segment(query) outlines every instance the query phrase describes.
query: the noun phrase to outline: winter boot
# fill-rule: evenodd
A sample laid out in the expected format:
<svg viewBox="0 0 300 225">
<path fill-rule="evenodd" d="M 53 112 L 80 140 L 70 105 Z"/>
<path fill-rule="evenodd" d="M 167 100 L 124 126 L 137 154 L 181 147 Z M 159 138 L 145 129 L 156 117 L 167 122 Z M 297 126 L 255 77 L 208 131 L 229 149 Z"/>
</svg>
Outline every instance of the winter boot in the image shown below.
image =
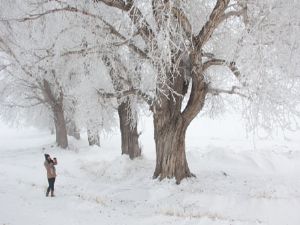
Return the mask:
<svg viewBox="0 0 300 225">
<path fill-rule="evenodd" d="M 46 195 L 47 198 L 49 195 L 50 190 L 47 190 Z"/>
<path fill-rule="evenodd" d="M 54 192 L 55 191 L 51 191 L 51 197 L 55 197 Z"/>
</svg>

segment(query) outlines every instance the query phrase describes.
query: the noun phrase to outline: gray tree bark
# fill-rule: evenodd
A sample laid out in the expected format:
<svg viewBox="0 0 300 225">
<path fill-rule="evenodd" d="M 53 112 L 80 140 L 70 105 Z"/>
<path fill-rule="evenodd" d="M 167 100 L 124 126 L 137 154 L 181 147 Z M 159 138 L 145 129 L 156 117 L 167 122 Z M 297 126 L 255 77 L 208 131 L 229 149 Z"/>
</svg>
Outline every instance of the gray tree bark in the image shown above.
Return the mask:
<svg viewBox="0 0 300 225">
<path fill-rule="evenodd" d="M 48 103 L 53 113 L 53 116 L 55 128 L 56 138 L 56 142 L 59 147 L 64 148 L 64 149 L 68 147 L 68 143 L 67 130 L 64 112 L 63 105 L 63 94 L 61 89 L 58 96 L 54 95 L 51 89 L 51 87 L 49 83 L 45 78 L 42 85 L 41 83 L 41 86 L 42 90 L 44 98 L 45 98 L 45 102 Z"/>
<path fill-rule="evenodd" d="M 139 145 L 139 136 L 137 128 L 137 122 L 131 122 L 134 124 L 130 124 L 130 122 L 128 116 L 132 114 L 129 99 L 125 100 L 127 101 L 121 103 L 118 107 L 118 112 L 120 124 L 121 137 L 122 145 L 122 154 L 124 154 L 129 155 L 130 159 L 133 159 L 137 157 L 141 156 L 141 149 Z"/>
<path fill-rule="evenodd" d="M 154 132 L 156 148 L 156 167 L 153 177 L 161 179 L 175 177 L 177 185 L 185 178 L 194 176 L 190 171 L 186 158 L 185 147 L 185 138 L 187 129 L 191 122 L 203 108 L 207 91 L 203 75 L 202 68 L 201 59 L 199 60 L 200 54 L 195 53 L 188 57 L 185 61 L 181 61 L 180 68 L 177 75 L 169 76 L 171 80 L 170 82 L 173 91 L 175 91 L 180 95 L 173 95 L 169 92 L 168 96 L 162 95 L 159 96 L 160 102 L 156 102 L 152 109 L 154 121 Z M 192 82 L 191 93 L 187 104 L 183 111 L 182 108 L 183 96 L 185 96 L 187 92 L 189 84 L 188 82 Z"/>
<path fill-rule="evenodd" d="M 62 104 L 58 104 L 54 107 L 53 111 L 54 115 L 54 119 L 56 134 L 56 142 L 59 147 L 64 148 L 64 149 L 68 147 L 68 142 L 66 125 L 65 120 L 63 108 Z"/>
<path fill-rule="evenodd" d="M 131 160 L 137 157 L 141 156 L 141 148 L 139 144 L 139 136 L 137 128 L 137 121 L 131 121 L 130 123 L 129 117 L 134 113 L 131 108 L 130 103 L 130 99 L 126 97 L 124 101 L 119 104 L 118 109 L 119 120 L 121 136 L 121 144 L 122 154 L 130 155 L 129 156 Z M 103 57 L 103 59 L 106 64 L 106 66 L 110 67 L 110 75 L 115 91 L 119 91 L 126 90 L 126 86 L 125 83 L 132 85 L 130 79 L 126 80 L 124 77 L 120 76 L 119 71 L 115 71 L 115 69 L 111 66 L 113 61 L 108 57 Z M 115 62 L 122 66 L 121 60 L 120 62 L 119 59 L 115 58 Z M 118 101 L 122 101 L 120 97 L 117 97 Z M 125 82 L 123 83 L 119 81 Z"/>
<path fill-rule="evenodd" d="M 159 178 L 161 180 L 165 178 L 176 178 L 176 182 L 179 183 L 184 178 L 192 176 L 188 166 L 185 151 L 185 136 L 188 124 L 183 118 L 181 112 L 182 103 L 184 94 L 187 92 L 188 87 L 188 83 L 182 74 L 176 74 L 172 88 L 172 89 L 183 96 L 175 95 L 172 97 L 170 91 L 167 97 L 163 95 L 159 96 L 160 102 L 155 103 L 152 110 L 153 111 L 154 135 L 156 150 L 156 167 L 154 173 L 153 178 Z"/>
<path fill-rule="evenodd" d="M 154 117 L 154 132 L 156 148 L 156 166 L 153 178 L 159 177 L 160 180 L 167 178 L 171 178 L 175 177 L 177 185 L 183 179 L 189 177 L 194 176 L 190 171 L 187 161 L 185 151 L 185 138 L 187 127 L 183 119 L 180 115 L 176 118 L 161 118 L 156 114 Z"/>
</svg>

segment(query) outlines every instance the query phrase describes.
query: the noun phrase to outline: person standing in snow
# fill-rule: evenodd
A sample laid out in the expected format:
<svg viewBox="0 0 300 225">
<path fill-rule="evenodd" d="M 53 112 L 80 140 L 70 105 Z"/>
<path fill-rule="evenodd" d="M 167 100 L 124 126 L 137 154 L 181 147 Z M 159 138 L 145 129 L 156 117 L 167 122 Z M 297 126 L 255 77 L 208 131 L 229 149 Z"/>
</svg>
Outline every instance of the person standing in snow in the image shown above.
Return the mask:
<svg viewBox="0 0 300 225">
<path fill-rule="evenodd" d="M 54 185 L 56 176 L 56 172 L 55 165 L 57 165 L 57 159 L 55 158 L 52 160 L 49 154 L 45 154 L 45 160 L 44 165 L 47 171 L 47 176 L 49 185 L 47 189 L 46 196 L 47 197 L 48 197 L 50 192 L 51 192 L 51 197 L 54 197 Z"/>
</svg>

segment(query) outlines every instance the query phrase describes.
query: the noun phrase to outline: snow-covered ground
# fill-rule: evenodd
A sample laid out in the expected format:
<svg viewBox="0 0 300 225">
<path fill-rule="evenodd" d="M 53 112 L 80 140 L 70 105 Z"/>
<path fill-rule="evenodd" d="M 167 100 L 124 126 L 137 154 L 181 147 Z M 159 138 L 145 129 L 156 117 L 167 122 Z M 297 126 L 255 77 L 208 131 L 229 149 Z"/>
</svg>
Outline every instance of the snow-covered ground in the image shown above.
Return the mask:
<svg viewBox="0 0 300 225">
<path fill-rule="evenodd" d="M 187 136 L 187 153 L 190 169 L 196 174 L 197 178 L 185 180 L 180 185 L 176 185 L 174 180 L 165 180 L 161 182 L 152 179 L 155 163 L 154 146 L 153 142 L 151 120 L 147 119 L 141 123 L 143 152 L 143 158 L 132 161 L 120 155 L 120 143 L 118 135 L 103 135 L 101 148 L 89 147 L 84 139 L 80 141 L 71 140 L 70 150 L 60 150 L 53 146 L 54 137 L 47 132 L 34 129 L 10 129 L 0 124 L 0 225 L 130 225 L 180 224 L 193 225 L 299 225 L 300 221 L 300 133 L 289 134 L 289 139 L 275 136 L 273 140 L 255 141 L 246 139 L 240 124 L 227 120 L 205 120 L 199 119 L 192 124 Z M 56 198 L 46 198 L 44 193 L 47 185 L 46 174 L 43 163 L 45 153 L 58 157 L 56 191 Z"/>
</svg>

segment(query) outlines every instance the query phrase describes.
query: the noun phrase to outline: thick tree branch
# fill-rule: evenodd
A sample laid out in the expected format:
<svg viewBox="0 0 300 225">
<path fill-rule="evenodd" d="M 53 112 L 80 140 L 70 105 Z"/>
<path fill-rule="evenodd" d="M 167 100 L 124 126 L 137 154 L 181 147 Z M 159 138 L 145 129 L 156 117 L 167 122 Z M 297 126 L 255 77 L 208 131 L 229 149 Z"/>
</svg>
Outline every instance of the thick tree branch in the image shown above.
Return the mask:
<svg viewBox="0 0 300 225">
<path fill-rule="evenodd" d="M 199 51 L 203 46 L 204 46 L 218 26 L 224 21 L 231 17 L 235 16 L 240 17 L 238 16 L 243 16 L 244 18 L 244 22 L 246 23 L 248 19 L 247 18 L 247 6 L 245 5 L 241 5 L 242 8 L 240 10 L 236 10 L 230 11 L 226 13 L 225 12 L 228 7 L 230 0 L 218 0 L 215 6 L 215 7 L 209 17 L 209 19 L 206 23 L 202 28 L 198 35 L 196 36 L 195 41 L 195 45 Z"/>
<path fill-rule="evenodd" d="M 51 89 L 49 82 L 45 79 L 43 79 L 43 83 L 40 84 L 45 102 L 49 103 L 50 104 L 52 108 L 54 108 L 56 100 L 53 95 Z"/>
<path fill-rule="evenodd" d="M 231 11 L 226 13 L 220 18 L 220 22 L 221 22 L 233 16 L 237 16 L 237 17 L 241 16 L 245 14 L 245 9 L 240 9 L 242 10 L 235 11 Z"/>
<path fill-rule="evenodd" d="M 226 9 L 227 8 L 230 1 L 231 0 L 218 0 L 212 12 L 209 17 L 209 19 L 202 28 L 198 35 L 195 38 L 195 43 L 194 43 L 198 51 L 199 50 L 205 45 L 205 44 L 209 39 L 216 28 L 217 28 L 221 21 L 222 16 L 223 16 Z"/>
<path fill-rule="evenodd" d="M 192 53 L 191 59 L 193 66 L 191 73 L 192 81 L 192 86 L 190 96 L 187 104 L 185 108 L 182 113 L 182 117 L 186 120 L 188 125 L 192 120 L 193 120 L 202 109 L 205 103 L 205 100 L 207 92 L 207 83 L 206 83 L 203 75 L 203 71 L 201 61 L 201 56 L 202 55 L 195 51 L 193 55 Z"/>
<path fill-rule="evenodd" d="M 213 58 L 213 59 L 206 61 L 203 65 L 203 72 L 205 72 L 209 67 L 214 66 L 227 66 L 232 72 L 237 79 L 240 80 L 241 76 L 241 74 L 236 65 L 235 62 L 228 62 L 222 59 L 217 59 Z"/>
<path fill-rule="evenodd" d="M 226 61 L 221 59 L 217 59 L 213 58 L 214 59 L 211 59 L 207 61 L 204 63 L 203 64 L 203 72 L 205 72 L 208 68 L 212 66 L 215 66 L 220 65 L 218 66 L 226 65 L 227 62 Z"/>
</svg>

